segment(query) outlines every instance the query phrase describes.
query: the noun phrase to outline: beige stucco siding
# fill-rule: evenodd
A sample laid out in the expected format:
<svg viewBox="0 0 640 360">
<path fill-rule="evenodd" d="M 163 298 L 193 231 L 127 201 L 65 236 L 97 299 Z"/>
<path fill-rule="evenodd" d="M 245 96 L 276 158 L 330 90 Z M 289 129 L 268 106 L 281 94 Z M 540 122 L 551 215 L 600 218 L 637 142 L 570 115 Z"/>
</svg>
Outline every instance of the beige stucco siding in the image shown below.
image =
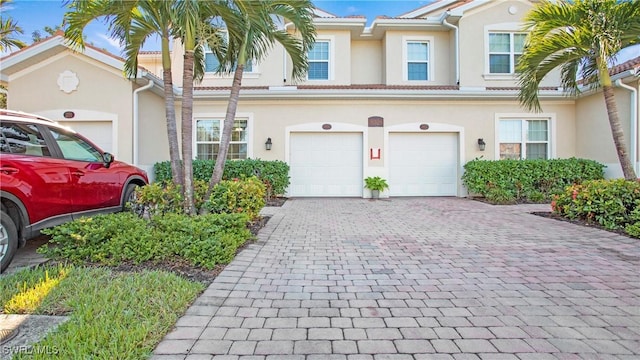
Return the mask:
<svg viewBox="0 0 640 360">
<path fill-rule="evenodd" d="M 8 108 L 45 115 L 57 121 L 63 120 L 63 111 L 74 111 L 78 116 L 73 119 L 65 119 L 65 121 L 95 121 L 98 116 L 103 120 L 114 121 L 113 136 L 117 137 L 114 152 L 119 160 L 132 161 L 132 139 L 131 135 L 132 127 L 132 83 L 119 71 L 87 57 L 83 55 L 66 51 L 42 62 L 36 67 L 11 75 L 9 85 Z M 75 73 L 79 82 L 76 90 L 69 93 L 63 92 L 58 84 L 58 76 L 66 70 Z M 82 118 L 83 114 L 90 114 L 91 118 Z"/>
<path fill-rule="evenodd" d="M 165 111 L 165 103 L 164 99 L 148 90 L 139 93 L 139 105 L 141 110 L 139 114 L 139 141 L 138 145 L 139 149 L 139 165 L 147 170 L 157 162 L 169 159 L 169 151 Z M 180 125 L 178 121 L 177 126 L 179 131 Z M 178 113 L 181 110 L 177 108 Z"/>
<path fill-rule="evenodd" d="M 463 128 L 464 156 L 465 162 L 481 156 L 486 159 L 494 159 L 496 146 L 496 114 L 520 114 L 523 119 L 528 116 L 515 101 L 482 102 L 478 101 L 426 101 L 370 100 L 358 99 L 356 100 L 289 100 L 275 101 L 241 100 L 238 110 L 238 117 L 250 117 L 252 126 L 251 133 L 253 153 L 249 156 L 269 160 L 285 160 L 286 129 L 293 126 L 310 123 L 348 124 L 355 125 L 367 130 L 367 119 L 371 116 L 383 116 L 385 127 L 413 123 L 423 123 L 431 125 L 442 124 Z M 574 106 L 573 100 L 564 102 L 543 103 L 545 117 L 548 114 L 554 121 L 552 128 L 556 158 L 576 157 L 576 142 Z M 142 152 L 146 152 L 141 158 L 146 164 L 150 161 L 167 160 L 168 156 L 163 120 L 158 114 L 157 119 L 150 117 L 144 120 L 145 127 L 154 126 L 148 137 L 154 140 L 145 140 Z M 221 119 L 226 108 L 226 101 L 198 102 L 194 110 L 194 119 L 205 115 L 218 114 Z M 369 136 L 376 141 L 370 142 L 365 137 L 365 146 L 381 147 L 384 153 L 383 143 L 373 131 Z M 487 150 L 481 153 L 477 147 L 477 138 L 483 138 L 487 143 Z M 271 151 L 265 151 L 264 143 L 269 136 L 274 145 Z M 318 132 L 325 132 L 318 126 Z"/>
<path fill-rule="evenodd" d="M 513 76 L 488 74 L 488 33 L 492 31 L 519 32 L 523 27 L 522 19 L 532 6 L 528 1 L 515 1 L 493 1 L 488 5 L 466 13 L 459 23 L 460 33 L 460 70 L 461 74 L 460 85 L 464 87 L 510 87 L 517 86 L 517 79 Z M 558 72 L 554 72 L 542 81 L 542 86 L 557 86 L 559 82 Z"/>
<path fill-rule="evenodd" d="M 369 40 L 367 41 L 352 41 L 351 46 L 352 55 L 351 62 L 351 70 L 352 68 L 351 81 L 352 84 L 382 84 L 383 82 L 382 62 L 383 56 L 382 42 L 378 40 Z"/>
<path fill-rule="evenodd" d="M 612 137 L 611 130 L 602 92 L 595 93 L 577 100 L 576 121 L 576 133 L 579 140 L 576 147 L 576 153 L 578 157 L 589 158 L 598 161 L 607 165 L 606 174 L 612 177 L 622 176 L 621 170 Z M 629 154 L 631 154 L 630 140 L 630 126 L 631 122 L 630 107 L 631 102 L 629 90 L 619 89 L 615 89 L 615 96 L 619 117 L 625 136 L 626 147 Z"/>
</svg>

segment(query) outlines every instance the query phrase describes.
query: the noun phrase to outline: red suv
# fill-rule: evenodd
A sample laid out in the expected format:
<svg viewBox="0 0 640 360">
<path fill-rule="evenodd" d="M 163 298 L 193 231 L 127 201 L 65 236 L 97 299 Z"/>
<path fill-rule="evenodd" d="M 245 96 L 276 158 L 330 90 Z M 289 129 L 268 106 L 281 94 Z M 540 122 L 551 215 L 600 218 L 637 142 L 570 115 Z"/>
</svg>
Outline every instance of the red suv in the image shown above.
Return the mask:
<svg viewBox="0 0 640 360">
<path fill-rule="evenodd" d="M 11 261 L 18 247 L 22 247 L 27 240 L 38 235 L 40 230 L 84 216 L 121 211 L 133 195 L 135 187 L 147 184 L 149 179 L 143 170 L 115 160 L 112 154 L 104 152 L 88 140 L 75 132 L 52 121 L 35 115 L 5 110 L 0 110 L 0 197 L 1 201 L 0 228 L 0 272 L 4 271 Z"/>
</svg>

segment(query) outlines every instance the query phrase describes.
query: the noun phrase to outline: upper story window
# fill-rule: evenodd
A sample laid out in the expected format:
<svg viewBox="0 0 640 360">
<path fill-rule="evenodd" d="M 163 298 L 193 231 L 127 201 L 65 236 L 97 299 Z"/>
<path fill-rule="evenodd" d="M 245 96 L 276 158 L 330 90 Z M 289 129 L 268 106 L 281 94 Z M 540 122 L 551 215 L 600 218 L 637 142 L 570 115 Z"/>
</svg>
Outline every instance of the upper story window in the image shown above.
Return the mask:
<svg viewBox="0 0 640 360">
<path fill-rule="evenodd" d="M 196 120 L 196 158 L 204 160 L 216 160 L 219 151 L 222 132 L 223 119 L 203 119 L 201 120 Z M 227 159 L 247 159 L 248 155 L 248 120 L 244 119 L 236 119 L 232 130 L 230 146 L 228 152 Z"/>
<path fill-rule="evenodd" d="M 488 36 L 489 50 L 489 74 L 515 74 L 517 62 L 523 52 L 526 35 L 525 33 L 508 32 L 489 32 Z"/>
<path fill-rule="evenodd" d="M 330 80 L 330 41 L 317 40 L 314 45 L 313 48 L 308 51 L 308 80 Z"/>
<path fill-rule="evenodd" d="M 550 158 L 550 140 L 549 120 L 511 119 L 501 119 L 498 126 L 499 136 L 499 152 L 500 159 L 546 159 Z"/>
<path fill-rule="evenodd" d="M 216 56 L 210 51 L 205 51 L 205 73 L 216 73 L 220 64 Z M 244 72 L 249 73 L 254 72 L 253 67 L 254 69 L 251 59 L 245 65 Z M 234 69 L 235 71 L 235 66 Z"/>
<path fill-rule="evenodd" d="M 420 80 L 424 81 L 429 80 L 429 42 L 425 41 L 409 41 L 406 46 L 407 50 L 407 80 Z"/>
<path fill-rule="evenodd" d="M 416 82 L 422 82 L 433 81 L 434 74 L 433 69 L 433 50 L 434 38 L 429 36 L 402 36 L 402 56 L 401 60 L 403 81 Z"/>
</svg>

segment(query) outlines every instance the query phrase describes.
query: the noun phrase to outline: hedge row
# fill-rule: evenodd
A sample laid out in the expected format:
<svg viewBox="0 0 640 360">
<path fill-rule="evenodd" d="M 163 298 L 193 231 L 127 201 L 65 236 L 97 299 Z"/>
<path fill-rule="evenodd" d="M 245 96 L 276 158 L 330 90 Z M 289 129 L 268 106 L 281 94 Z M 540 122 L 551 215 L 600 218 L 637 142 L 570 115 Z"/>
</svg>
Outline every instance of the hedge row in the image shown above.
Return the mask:
<svg viewBox="0 0 640 360">
<path fill-rule="evenodd" d="M 621 179 L 603 180 L 587 181 L 579 185 L 568 186 L 563 193 L 555 195 L 551 205 L 554 212 L 571 219 L 579 219 L 589 222 L 597 223 L 609 230 L 617 230 L 622 229 L 628 234 L 634 237 L 640 237 L 640 182 Z"/>
<path fill-rule="evenodd" d="M 463 182 L 470 194 L 483 196 L 490 202 L 498 204 L 509 204 L 521 202 L 532 202 L 537 203 L 549 201 L 552 195 L 562 193 L 566 186 L 581 183 L 588 180 L 602 179 L 604 175 L 604 165 L 592 160 L 571 158 L 569 159 L 535 160 L 498 160 L 492 161 L 476 159 L 465 164 L 465 172 L 462 177 Z"/>
<path fill-rule="evenodd" d="M 285 194 L 286 190 L 289 185 L 289 165 L 282 161 L 268 161 L 257 159 L 248 159 L 244 160 L 230 160 L 226 161 L 223 177 L 226 180 L 231 180 L 235 178 L 247 178 L 253 176 L 257 177 L 266 185 L 266 197 L 269 198 Z M 194 180 L 209 181 L 213 172 L 215 162 L 212 160 L 193 160 L 193 166 Z M 154 166 L 154 173 L 156 181 L 161 182 L 166 182 L 171 180 L 171 167 L 169 161 L 156 163 Z"/>
</svg>

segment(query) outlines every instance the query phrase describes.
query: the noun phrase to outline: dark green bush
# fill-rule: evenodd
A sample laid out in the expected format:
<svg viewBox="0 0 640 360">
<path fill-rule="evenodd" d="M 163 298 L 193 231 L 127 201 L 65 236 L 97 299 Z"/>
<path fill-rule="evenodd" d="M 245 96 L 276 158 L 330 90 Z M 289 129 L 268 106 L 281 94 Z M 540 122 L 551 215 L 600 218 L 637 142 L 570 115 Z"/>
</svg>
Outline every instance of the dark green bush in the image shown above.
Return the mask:
<svg viewBox="0 0 640 360">
<path fill-rule="evenodd" d="M 169 213 L 156 216 L 149 220 L 141 218 L 131 213 L 124 212 L 79 219 L 44 231 L 52 239 L 37 251 L 52 259 L 77 263 L 89 262 L 107 265 L 117 265 L 127 262 L 138 264 L 148 262 L 155 263 L 164 261 L 183 262 L 210 269 L 219 264 L 225 264 L 232 260 L 239 246 L 252 237 L 246 225 L 250 218 L 245 214 L 212 214 L 197 216 L 190 216 Z"/>
<path fill-rule="evenodd" d="M 569 159 L 535 160 L 504 160 L 490 161 L 477 159 L 464 164 L 465 172 L 462 177 L 463 182 L 470 194 L 478 194 L 484 196 L 490 201 L 498 203 L 531 202 L 542 202 L 549 201 L 552 195 L 563 192 L 566 185 L 579 184 L 584 181 L 602 179 L 604 165 L 591 160 L 571 158 Z"/>
<path fill-rule="evenodd" d="M 184 210 L 183 204 L 184 198 L 179 186 L 172 182 L 155 182 L 142 187 L 136 188 L 136 199 L 130 205 L 133 212 L 139 215 L 146 214 L 151 217 L 168 213 L 183 214 Z M 200 180 L 194 180 L 194 200 L 196 212 L 199 212 L 205 202 L 204 198 L 208 187 L 208 183 Z"/>
<path fill-rule="evenodd" d="M 595 222 L 609 230 L 622 229 L 627 229 L 630 235 L 637 236 L 637 229 L 640 229 L 640 183 L 636 181 L 627 181 L 623 179 L 603 180 L 586 181 L 579 185 L 568 186 L 563 193 L 555 195 L 552 204 L 552 211 L 571 219 L 580 219 L 590 222 Z"/>
<path fill-rule="evenodd" d="M 274 196 L 279 196 L 284 194 L 289 184 L 289 165 L 282 161 L 268 161 L 257 159 L 248 159 L 244 160 L 230 160 L 226 162 L 222 179 L 229 180 L 236 178 L 247 178 L 252 176 L 256 176 L 265 184 L 266 190 L 265 197 L 269 199 Z M 209 182 L 214 168 L 214 160 L 194 160 L 193 165 L 194 179 Z M 155 180 L 158 182 L 166 182 L 171 181 L 171 169 L 169 161 L 155 163 L 154 168 Z"/>
<path fill-rule="evenodd" d="M 251 219 L 256 219 L 259 215 L 260 210 L 265 206 L 265 186 L 256 176 L 241 180 L 237 179 L 231 180 L 224 180 L 215 186 L 213 190 L 210 198 L 204 205 L 210 212 L 217 213 L 247 213 Z"/>
</svg>

